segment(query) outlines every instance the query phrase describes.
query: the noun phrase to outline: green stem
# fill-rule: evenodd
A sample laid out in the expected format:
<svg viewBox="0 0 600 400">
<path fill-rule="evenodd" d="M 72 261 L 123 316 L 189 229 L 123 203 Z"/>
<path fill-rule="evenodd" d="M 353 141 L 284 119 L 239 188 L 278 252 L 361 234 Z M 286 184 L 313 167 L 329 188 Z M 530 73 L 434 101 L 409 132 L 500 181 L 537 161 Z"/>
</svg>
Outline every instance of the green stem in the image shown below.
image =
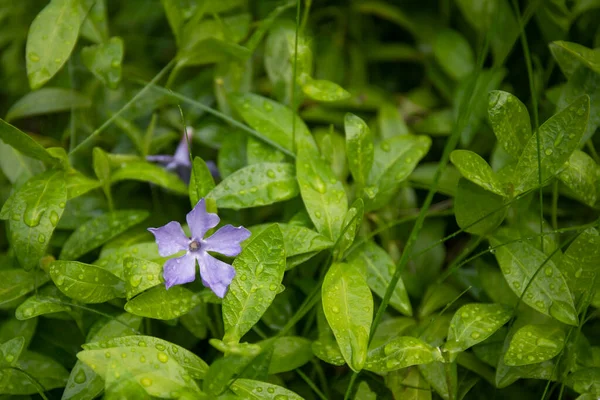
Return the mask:
<svg viewBox="0 0 600 400">
<path fill-rule="evenodd" d="M 552 213 L 551 217 L 552 219 L 552 225 L 553 229 L 558 229 L 557 214 L 558 201 L 559 195 L 558 184 L 558 180 L 555 180 L 553 184 L 552 193 Z"/>
<path fill-rule="evenodd" d="M 299 369 L 296 369 L 296 371 L 300 377 L 304 380 L 319 398 L 323 400 L 327 400 L 328 398 L 321 392 L 317 386 L 304 372 Z"/>
<path fill-rule="evenodd" d="M 351 377 L 347 390 L 344 397 L 344 400 L 349 400 L 353 390 L 354 385 L 358 377 L 359 373 L 360 372 L 354 372 Z"/>
<path fill-rule="evenodd" d="M 296 20 L 295 33 L 294 54 L 293 71 L 291 85 L 292 92 L 291 95 L 291 103 L 290 107 L 294 113 L 296 110 L 296 90 L 297 68 L 298 52 L 298 48 L 300 17 L 300 0 L 296 0 Z M 292 148 L 295 154 L 296 145 L 295 142 L 296 118 L 292 117 Z"/>
</svg>

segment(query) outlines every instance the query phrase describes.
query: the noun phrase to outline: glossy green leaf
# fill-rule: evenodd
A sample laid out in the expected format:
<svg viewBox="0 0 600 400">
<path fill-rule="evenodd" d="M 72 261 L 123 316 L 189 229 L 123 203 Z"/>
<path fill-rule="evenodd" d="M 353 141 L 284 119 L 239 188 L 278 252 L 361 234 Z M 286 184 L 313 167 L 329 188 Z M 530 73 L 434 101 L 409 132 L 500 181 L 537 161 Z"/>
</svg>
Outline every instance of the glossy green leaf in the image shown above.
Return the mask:
<svg viewBox="0 0 600 400">
<path fill-rule="evenodd" d="M 116 349 L 131 347 L 150 348 L 154 347 L 157 350 L 172 358 L 187 371 L 192 378 L 197 379 L 203 379 L 208 370 L 208 365 L 199 357 L 192 352 L 182 347 L 159 338 L 152 336 L 137 335 L 129 336 L 122 336 L 120 335 L 93 342 L 87 343 L 82 346 L 85 350 L 98 350 L 106 348 L 118 348 Z M 164 363 L 164 356 L 158 355 L 158 360 Z"/>
<path fill-rule="evenodd" d="M 295 178 L 294 165 L 286 163 L 261 163 L 250 165 L 239 170 L 228 176 L 208 193 L 207 197 L 215 200 L 219 208 L 239 209 L 267 205 L 293 198 L 298 195 L 298 186 Z"/>
<path fill-rule="evenodd" d="M 360 371 L 366 363 L 370 328 L 373 316 L 373 299 L 365 278 L 357 268 L 351 265 L 342 263 L 333 263 L 327 273 L 322 286 L 323 310 L 345 360 L 354 371 Z"/>
<path fill-rule="evenodd" d="M 366 272 L 366 281 L 371 290 L 383 299 L 383 297 L 391 280 L 396 266 L 390 255 L 373 241 L 369 241 L 351 254 L 348 259 L 349 263 L 356 267 L 357 270 Z M 400 278 L 390 298 L 389 304 L 404 315 L 412 316 L 412 307 L 402 280 Z"/>
<path fill-rule="evenodd" d="M 566 379 L 564 383 L 578 393 L 587 393 L 596 396 L 600 396 L 600 367 L 595 367 L 593 368 L 586 368 L 580 369 L 571 374 Z"/>
<path fill-rule="evenodd" d="M 600 236 L 597 230 L 593 228 L 589 228 L 581 233 L 570 245 L 565 252 L 562 258 L 562 262 L 559 267 L 561 271 L 564 275 L 569 288 L 574 296 L 575 303 L 579 309 L 583 301 L 584 302 L 591 300 L 594 305 L 600 305 L 600 282 L 598 279 L 598 271 L 597 266 L 600 265 Z M 590 299 L 588 295 L 592 293 L 594 294 Z"/>
<path fill-rule="evenodd" d="M 217 164 L 219 173 L 222 179 L 223 179 L 247 165 L 246 154 L 246 140 L 244 140 L 244 135 L 239 131 L 229 131 L 227 135 L 223 140 L 217 158 Z"/>
<path fill-rule="evenodd" d="M 576 149 L 571 155 L 565 169 L 558 174 L 558 179 L 567 187 L 574 197 L 580 199 L 589 206 L 593 207 L 597 200 L 597 195 L 596 180 L 597 182 L 596 171 L 598 166 L 594 160 L 587 154 Z"/>
<path fill-rule="evenodd" d="M 580 44 L 566 41 L 556 41 L 549 44 L 549 48 L 563 73 L 569 78 L 570 78 L 577 69 L 582 65 L 592 70 L 597 73 L 600 73 L 600 52 L 586 47 Z"/>
<path fill-rule="evenodd" d="M 460 293 L 453 285 L 443 282 L 441 283 L 434 283 L 427 287 L 418 310 L 418 315 L 420 319 L 422 319 L 433 314 L 433 313 L 454 302 L 460 297 Z"/>
<path fill-rule="evenodd" d="M 487 190 L 501 196 L 507 196 L 502 184 L 496 174 L 482 157 L 472 151 L 464 150 L 454 150 L 450 156 L 452 162 L 466 179 Z"/>
<path fill-rule="evenodd" d="M 121 81 L 121 66 L 124 52 L 123 41 L 120 37 L 113 37 L 105 43 L 84 47 L 81 51 L 81 58 L 83 63 L 90 72 L 105 85 L 111 89 L 116 89 Z"/>
<path fill-rule="evenodd" d="M 504 198 L 496 194 L 489 192 L 465 179 L 461 178 L 458 184 L 455 200 L 454 210 L 458 225 L 467 232 L 482 235 L 486 234 L 500 225 L 504 219 L 508 209 L 504 205 Z"/>
<path fill-rule="evenodd" d="M 84 350 L 77 354 L 78 359 L 90 366 L 93 370 L 105 380 L 107 389 L 124 381 L 130 381 L 136 388 L 142 388 L 148 395 L 165 398 L 172 397 L 173 392 L 194 394 L 199 395 L 199 389 L 186 370 L 178 363 L 176 359 L 165 352 L 155 347 L 145 347 L 139 346 L 116 347 L 94 350 Z M 158 368 L 153 367 L 158 364 Z"/>
<path fill-rule="evenodd" d="M 285 269 L 285 254 L 282 233 L 278 226 L 274 224 L 256 236 L 248 243 L 234 261 L 233 266 L 236 270 L 236 274 L 223 301 L 222 311 L 225 330 L 223 341 L 227 343 L 237 343 L 260 319 L 273 300 L 281 283 Z"/>
<path fill-rule="evenodd" d="M 303 201 L 313 223 L 320 233 L 334 241 L 339 237 L 343 221 L 347 211 L 347 197 L 342 182 L 336 179 L 331 169 L 318 154 L 304 148 L 300 148 L 296 160 L 296 170 L 298 182 Z"/>
<path fill-rule="evenodd" d="M 590 98 L 590 105 L 589 118 L 587 122 L 587 127 L 580 141 L 580 145 L 591 138 L 600 124 L 600 73 L 593 71 L 588 68 L 582 66 L 577 69 L 562 88 L 560 95 L 556 104 L 558 109 L 562 109 L 566 107 L 583 94 L 587 94 Z"/>
<path fill-rule="evenodd" d="M 0 368 L 4 369 L 5 368 L 14 366 L 17 362 L 20 355 L 24 348 L 25 342 L 25 338 L 21 336 L 11 338 L 11 339 L 0 344 L 0 354 L 2 354 L 3 359 L 0 359 Z M 1 377 L 0 380 L 1 383 Z"/>
<path fill-rule="evenodd" d="M 58 160 L 51 155 L 48 151 L 33 139 L 26 134 L 15 127 L 0 119 L 0 139 L 6 144 L 12 147 L 24 155 L 43 162 L 50 165 L 54 165 L 58 163 Z"/>
<path fill-rule="evenodd" d="M 248 136 L 246 150 L 247 148 L 247 156 L 248 164 L 255 164 L 267 162 L 279 163 L 285 161 L 286 155 L 272 146 L 252 136 Z"/>
<path fill-rule="evenodd" d="M 106 6 L 106 0 L 85 0 L 80 3 L 80 8 L 84 9 L 81 14 L 85 14 L 86 7 L 92 4 L 91 8 L 88 13 L 80 29 L 80 35 L 89 40 L 96 43 L 101 43 L 107 40 L 109 36 L 108 29 L 108 22 Z"/>
<path fill-rule="evenodd" d="M 134 257 L 151 261 L 157 261 L 162 260 L 158 253 L 158 247 L 155 241 L 150 242 L 144 242 L 113 248 L 104 248 L 100 254 L 100 258 L 93 263 L 97 265 L 119 277 L 124 280 L 124 262 L 126 258 Z"/>
<path fill-rule="evenodd" d="M 292 154 L 296 151 L 293 143 L 294 131 L 293 126 L 295 126 L 295 135 L 297 147 L 309 146 L 309 147 L 316 148 L 314 140 L 304 122 L 289 108 L 279 103 L 264 97 L 249 93 L 244 94 L 232 95 L 230 98 L 231 103 L 247 124 L 256 130 L 260 135 L 258 138 L 288 154 Z"/>
<path fill-rule="evenodd" d="M 379 134 L 384 140 L 394 136 L 408 134 L 410 133 L 403 117 L 398 107 L 391 103 L 385 103 L 380 106 L 378 114 L 378 120 Z M 370 170 L 369 166 L 368 170 Z"/>
<path fill-rule="evenodd" d="M 123 282 L 117 277 L 111 273 L 99 267 L 74 261 L 53 261 L 49 267 L 49 273 L 57 287 L 67 296 L 83 303 L 102 303 L 117 297 L 123 297 L 124 291 Z"/>
<path fill-rule="evenodd" d="M 61 251 L 60 258 L 64 260 L 75 260 L 90 251 L 98 247 L 137 224 L 146 219 L 149 215 L 148 211 L 136 210 L 121 210 L 107 213 L 102 215 L 87 222 L 76 229 L 66 241 Z"/>
<path fill-rule="evenodd" d="M 92 104 L 89 98 L 73 90 L 60 88 L 44 88 L 29 93 L 13 104 L 6 114 L 6 121 L 11 121 L 16 119 L 61 112 L 68 112 L 74 109 L 85 108 L 89 108 Z"/>
<path fill-rule="evenodd" d="M 313 353 L 311 347 L 311 341 L 305 338 L 297 336 L 284 336 L 276 339 L 273 345 L 274 348 L 273 353 L 269 367 L 269 374 L 276 374 L 284 372 L 292 371 L 302 366 L 310 361 L 313 357 Z"/>
<path fill-rule="evenodd" d="M 488 102 L 488 114 L 491 125 L 498 142 L 506 152 L 516 158 L 521 154 L 532 134 L 530 118 L 526 106 L 515 96 L 510 93 L 498 90 L 495 90 L 489 93 Z"/>
<path fill-rule="evenodd" d="M 539 176 L 536 135 L 540 134 L 540 140 L 542 176 L 542 182 L 544 183 L 558 173 L 569 158 L 578 145 L 583 134 L 584 134 L 589 116 L 589 97 L 585 95 L 580 97 L 570 105 L 547 120 L 529 140 L 522 153 L 516 166 L 514 180 L 515 194 L 521 193 L 538 185 Z"/>
<path fill-rule="evenodd" d="M 32 291 L 37 287 L 41 286 L 49 280 L 48 276 L 43 271 L 35 270 L 37 271 L 28 272 L 21 269 L 4 269 L 2 272 L 2 278 L 0 281 L 0 306 L 3 305 L 8 304 Z"/>
<path fill-rule="evenodd" d="M 62 396 L 62 400 L 80 400 L 94 398 L 100 395 L 105 386 L 104 381 L 90 366 L 78 360 L 72 369 L 66 386 Z M 126 313 L 124 313 L 111 320 L 100 320 L 93 326 L 88 335 L 88 341 L 91 343 L 129 334 L 135 334 L 141 323 L 142 318 Z"/>
<path fill-rule="evenodd" d="M 290 224 L 278 224 L 283 236 L 285 252 L 287 260 L 287 265 L 286 269 L 289 269 L 301 262 L 305 261 L 320 251 L 330 248 L 333 244 L 328 238 L 306 227 Z M 254 236 L 268 228 L 271 224 L 262 224 L 251 227 L 250 230 Z"/>
<path fill-rule="evenodd" d="M 321 338 L 317 340 L 312 343 L 312 350 L 315 356 L 320 359 L 332 365 L 341 366 L 345 364 L 345 360 L 335 339 L 333 337 L 329 338 Z"/>
<path fill-rule="evenodd" d="M 438 32 L 433 43 L 432 49 L 434 57 L 442 69 L 451 77 L 456 80 L 460 80 L 471 74 L 475 66 L 475 57 L 468 41 L 457 31 L 450 29 L 445 29 Z"/>
<path fill-rule="evenodd" d="M 561 327 L 554 325 L 525 325 L 516 332 L 510 341 L 510 345 L 504 356 L 504 361 L 507 366 L 518 366 L 539 363 L 550 359 L 558 355 L 564 347 L 565 341 L 565 333 Z"/>
<path fill-rule="evenodd" d="M 438 361 L 430 363 L 418 365 L 418 369 L 425 379 L 444 400 L 449 400 L 457 397 L 458 386 L 457 363 L 446 363 Z"/>
<path fill-rule="evenodd" d="M 392 371 L 386 375 L 385 381 L 386 385 L 397 399 L 428 400 L 432 400 L 432 391 L 428 383 L 420 373 L 418 367 L 408 367 L 410 368 Z"/>
<path fill-rule="evenodd" d="M 351 94 L 341 87 L 333 82 L 325 80 L 316 80 L 309 77 L 301 86 L 303 92 L 312 99 L 324 102 L 333 102 L 349 98 Z"/>
<path fill-rule="evenodd" d="M 184 315 L 201 302 L 201 298 L 199 294 L 190 291 L 181 286 L 174 286 L 167 290 L 164 285 L 159 285 L 144 292 L 130 300 L 125 305 L 125 310 L 135 315 L 150 318 L 164 320 L 170 320 Z"/>
<path fill-rule="evenodd" d="M 0 140 L 0 171 L 8 178 L 9 182 L 13 184 L 26 181 L 36 174 L 43 172 L 44 168 L 43 164 L 39 160 L 35 160 L 22 154 L 22 153 Z"/>
<path fill-rule="evenodd" d="M 346 252 L 352 245 L 363 221 L 364 209 L 364 202 L 359 197 L 348 210 L 342 224 L 341 234 L 333 251 L 334 260 L 341 260 Z"/>
<path fill-rule="evenodd" d="M 24 341 L 24 348 L 28 347 L 35 333 L 37 324 L 37 319 L 31 319 L 23 321 L 18 320 L 14 316 L 9 319 L 4 319 L 0 327 L 0 343 L 6 342 L 16 337 L 23 337 Z"/>
<path fill-rule="evenodd" d="M 132 162 L 113 172 L 111 176 L 111 183 L 114 183 L 126 180 L 133 180 L 151 183 L 157 185 L 181 195 L 188 195 L 188 189 L 185 183 L 175 174 L 167 171 L 163 168 L 161 166 L 141 161 L 139 162 Z"/>
<path fill-rule="evenodd" d="M 386 204 L 392 199 L 402 182 L 407 178 L 427 152 L 431 144 L 431 139 L 426 136 L 400 135 L 383 141 L 374 149 L 374 162 L 367 183 L 365 190 L 365 206 L 367 210 L 371 210 L 379 208 Z"/>
<path fill-rule="evenodd" d="M 37 293 L 25 300 L 15 311 L 15 317 L 19 320 L 25 320 L 36 317 L 40 315 L 44 315 L 65 312 L 70 313 L 73 308 L 69 305 L 70 299 L 64 295 L 53 285 L 48 285 L 38 290 Z"/>
<path fill-rule="evenodd" d="M 20 264 L 25 270 L 30 270 L 38 265 L 40 260 L 45 254 L 52 235 L 63 213 L 67 199 L 67 191 L 64 172 L 52 170 L 33 177 L 17 190 L 4 205 L 0 214 L 0 218 L 8 219 L 11 233 L 10 240 Z"/>
<path fill-rule="evenodd" d="M 31 89 L 39 89 L 58 72 L 69 58 L 77 40 L 80 27 L 91 4 L 87 8 L 80 7 L 80 2 L 76 0 L 52 0 L 36 17 L 32 23 L 27 38 L 26 53 L 27 73 Z"/>
<path fill-rule="evenodd" d="M 447 342 L 444 347 L 448 351 L 455 357 L 457 353 L 461 352 L 485 340 L 508 322 L 512 315 L 512 311 L 509 307 L 498 304 L 472 303 L 463 306 L 457 310 L 452 319 L 448 333 Z"/>
<path fill-rule="evenodd" d="M 303 398 L 295 393 L 283 387 L 274 384 L 248 379 L 236 379 L 231 386 L 231 390 L 241 398 L 252 400 L 274 399 L 283 400 L 285 399 L 290 400 L 302 400 Z"/>
<path fill-rule="evenodd" d="M 531 307 L 544 314 L 549 315 L 562 322 L 571 325 L 578 325 L 577 313 L 574 307 L 573 299 L 564 277 L 553 261 L 547 260 L 547 256 L 535 247 L 524 241 L 514 241 L 512 236 L 505 231 L 499 229 L 490 239 L 490 244 L 495 248 L 495 255 L 508 284 L 517 296 L 522 296 L 522 300 Z M 541 265 L 541 271 L 537 272 Z M 504 243 L 510 243 L 501 246 Z"/>
<path fill-rule="evenodd" d="M 125 281 L 125 286 L 127 298 L 128 300 L 140 293 L 151 288 L 163 283 L 162 274 L 163 266 L 154 262 L 139 258 L 128 257 L 123 260 L 123 277 Z"/>
<path fill-rule="evenodd" d="M 74 198 L 78 197 L 88 192 L 101 186 L 101 183 L 97 180 L 86 177 L 86 176 L 74 169 L 69 169 L 71 170 L 67 170 L 65 175 L 67 188 L 67 199 L 70 200 Z"/>
<path fill-rule="evenodd" d="M 189 186 L 189 195 L 192 206 L 195 206 L 201 198 L 205 197 L 210 191 L 214 189 L 215 185 L 214 179 L 205 161 L 201 157 L 196 156 L 193 161 L 190 181 Z"/>
<path fill-rule="evenodd" d="M 354 179 L 359 184 L 364 185 L 367 180 L 373 164 L 374 154 L 374 150 L 373 139 L 369 128 L 363 120 L 352 114 L 346 114 L 344 121 L 346 138 L 346 150 L 348 157 L 348 165 Z"/>
<path fill-rule="evenodd" d="M 27 378 L 27 375 L 31 376 L 46 390 L 65 387 L 69 374 L 62 364 L 47 356 L 31 351 L 25 350 L 21 354 L 15 366 L 26 373 L 24 374 L 14 369 L 10 370 L 3 370 L 0 374 L 0 382 L 3 374 L 8 374 L 8 384 L 2 389 L 3 394 L 14 395 L 29 395 L 38 393 L 39 388 L 32 380 Z"/>
<path fill-rule="evenodd" d="M 378 373 L 384 373 L 407 367 L 412 365 L 427 364 L 437 360 L 441 360 L 441 354 L 435 349 L 419 339 L 406 336 L 400 336 L 393 339 L 381 346 L 369 350 L 364 369 Z"/>
<path fill-rule="evenodd" d="M 367 382 L 366 381 L 362 381 L 358 384 L 357 389 L 354 398 L 356 400 L 376 400 L 377 398 L 377 394 L 371 390 Z"/>
</svg>

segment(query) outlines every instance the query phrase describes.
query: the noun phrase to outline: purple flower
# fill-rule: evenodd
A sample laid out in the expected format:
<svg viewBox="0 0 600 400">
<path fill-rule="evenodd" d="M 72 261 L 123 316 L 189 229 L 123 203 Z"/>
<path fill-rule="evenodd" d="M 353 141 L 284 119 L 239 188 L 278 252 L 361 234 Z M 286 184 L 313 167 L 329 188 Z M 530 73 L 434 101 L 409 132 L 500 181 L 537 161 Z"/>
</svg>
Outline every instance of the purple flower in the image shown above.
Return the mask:
<svg viewBox="0 0 600 400">
<path fill-rule="evenodd" d="M 231 225 L 226 225 L 217 230 L 212 236 L 204 239 L 206 232 L 219 224 L 220 219 L 216 214 L 207 212 L 204 198 L 200 200 L 191 212 L 187 214 L 186 219 L 192 234 L 191 239 L 186 236 L 181 226 L 178 222 L 173 221 L 159 228 L 147 228 L 150 232 L 154 234 L 160 256 L 167 257 L 185 249 L 186 254 L 180 257 L 167 260 L 164 265 L 163 275 L 167 289 L 174 285 L 188 283 L 196 280 L 196 261 L 198 261 L 201 276 L 204 286 L 209 287 L 218 297 L 223 298 L 235 274 L 235 270 L 232 266 L 213 257 L 208 252 L 216 252 L 230 257 L 237 256 L 241 251 L 240 243 L 249 237 L 251 233 L 243 227 L 235 227 Z"/>
<path fill-rule="evenodd" d="M 190 141 L 193 134 L 193 129 L 190 127 L 186 127 L 185 133 L 182 138 L 173 156 L 169 155 L 153 155 L 145 157 L 147 160 L 153 162 L 157 162 L 164 166 L 167 170 L 176 172 L 185 183 L 189 182 L 191 173 L 191 166 L 188 143 L 188 137 Z M 219 173 L 217 167 L 213 161 L 207 161 L 206 164 L 214 178 L 219 178 Z"/>
</svg>

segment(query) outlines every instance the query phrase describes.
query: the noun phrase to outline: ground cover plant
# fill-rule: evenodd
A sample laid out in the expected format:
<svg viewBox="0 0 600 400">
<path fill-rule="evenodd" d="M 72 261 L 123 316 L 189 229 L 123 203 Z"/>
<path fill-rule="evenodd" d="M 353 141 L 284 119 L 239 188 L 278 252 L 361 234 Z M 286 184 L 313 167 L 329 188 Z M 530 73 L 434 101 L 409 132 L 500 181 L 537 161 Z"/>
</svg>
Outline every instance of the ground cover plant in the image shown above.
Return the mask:
<svg viewBox="0 0 600 400">
<path fill-rule="evenodd" d="M 597 152 L 600 108 L 600 0 L 425 0 L 417 2 L 374 0 L 341 1 L 219 0 L 2 0 L 0 6 L 0 399 L 354 399 L 596 399 L 600 397 L 600 241 L 598 213 L 600 202 L 600 157 Z"/>
</svg>

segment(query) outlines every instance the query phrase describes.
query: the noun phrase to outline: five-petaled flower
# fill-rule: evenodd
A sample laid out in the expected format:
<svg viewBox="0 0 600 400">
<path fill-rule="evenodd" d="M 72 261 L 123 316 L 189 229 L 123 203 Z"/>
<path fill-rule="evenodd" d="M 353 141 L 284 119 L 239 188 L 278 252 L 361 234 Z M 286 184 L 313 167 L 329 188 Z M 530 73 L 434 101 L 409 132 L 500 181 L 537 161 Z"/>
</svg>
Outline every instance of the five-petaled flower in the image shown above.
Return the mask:
<svg viewBox="0 0 600 400">
<path fill-rule="evenodd" d="M 147 228 L 150 232 L 154 234 L 160 255 L 164 257 L 170 256 L 183 250 L 187 251 L 183 256 L 167 260 L 164 265 L 163 275 L 167 289 L 174 285 L 188 283 L 194 281 L 196 277 L 196 261 L 198 261 L 201 276 L 204 286 L 209 287 L 218 297 L 223 298 L 235 274 L 235 270 L 232 266 L 213 257 L 208 252 L 216 252 L 230 257 L 237 256 L 241 251 L 241 243 L 250 236 L 250 232 L 244 227 L 235 227 L 231 225 L 225 225 L 208 238 L 204 239 L 206 232 L 219 224 L 220 219 L 216 214 L 207 212 L 204 198 L 200 200 L 192 210 L 187 214 L 186 218 L 192 237 L 188 238 L 178 222 L 173 221 L 159 228 Z"/>
<path fill-rule="evenodd" d="M 191 173 L 191 165 L 189 153 L 188 140 L 191 140 L 193 133 L 193 129 L 190 127 L 186 127 L 185 133 L 179 143 L 174 155 L 150 155 L 146 157 L 147 160 L 153 162 L 157 162 L 165 167 L 167 170 L 176 172 L 185 183 L 189 182 Z M 212 161 L 206 161 L 206 165 L 214 178 L 219 178 L 219 172 L 214 162 Z"/>
</svg>

